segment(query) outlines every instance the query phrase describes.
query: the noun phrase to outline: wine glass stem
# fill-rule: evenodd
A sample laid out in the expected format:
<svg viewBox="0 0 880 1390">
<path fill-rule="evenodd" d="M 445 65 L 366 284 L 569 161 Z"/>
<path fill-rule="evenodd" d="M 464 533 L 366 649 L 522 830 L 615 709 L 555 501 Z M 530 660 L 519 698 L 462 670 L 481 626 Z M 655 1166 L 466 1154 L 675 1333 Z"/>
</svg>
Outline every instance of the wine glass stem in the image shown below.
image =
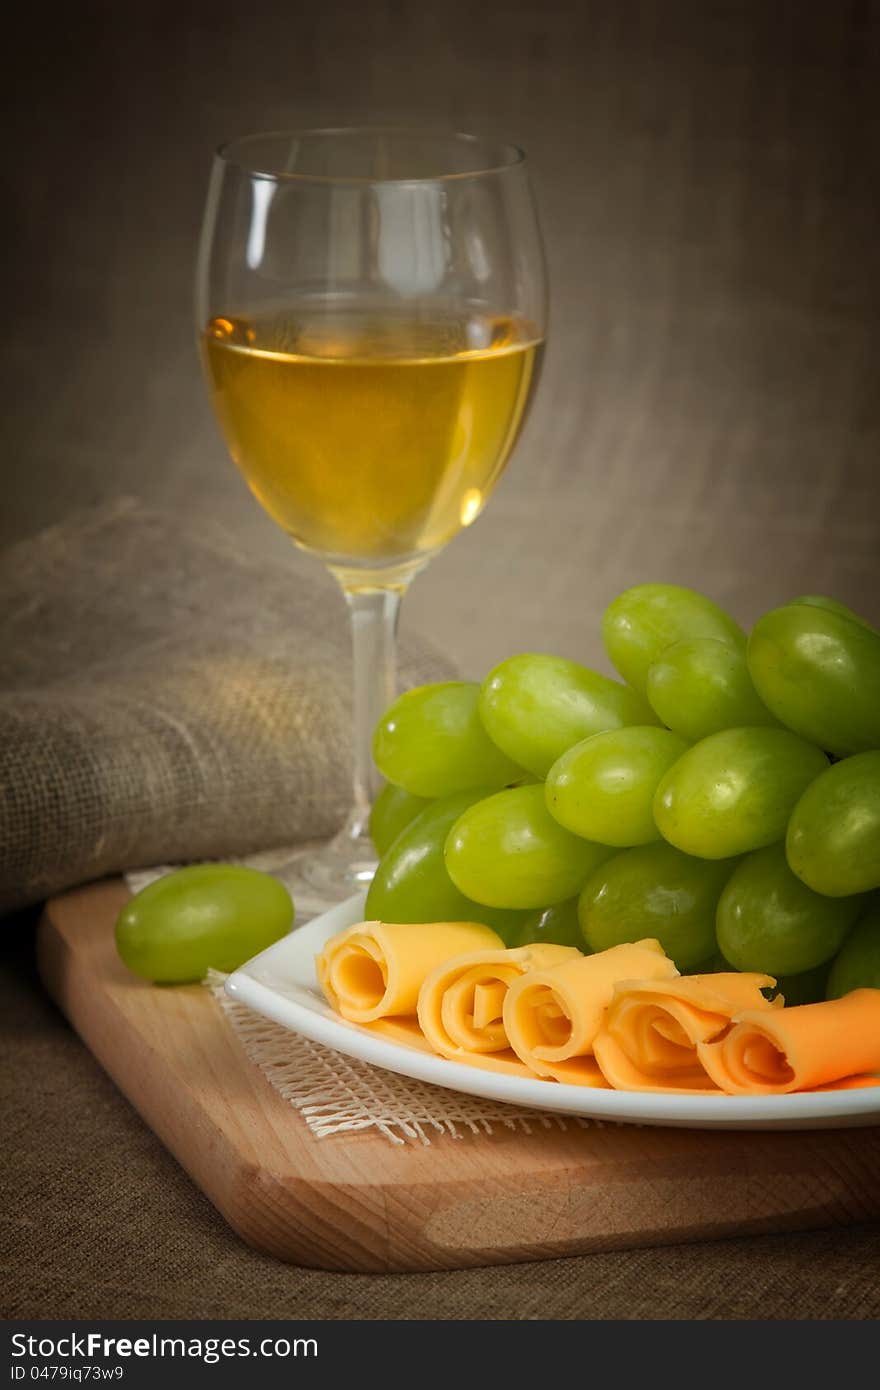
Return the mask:
<svg viewBox="0 0 880 1390">
<path fill-rule="evenodd" d="M 396 695 L 396 632 L 404 587 L 352 589 L 342 585 L 351 618 L 353 649 L 353 786 L 352 807 L 345 831 L 352 840 L 369 845 L 369 818 L 372 803 L 383 782 L 372 759 L 372 737 L 377 721 Z"/>
</svg>

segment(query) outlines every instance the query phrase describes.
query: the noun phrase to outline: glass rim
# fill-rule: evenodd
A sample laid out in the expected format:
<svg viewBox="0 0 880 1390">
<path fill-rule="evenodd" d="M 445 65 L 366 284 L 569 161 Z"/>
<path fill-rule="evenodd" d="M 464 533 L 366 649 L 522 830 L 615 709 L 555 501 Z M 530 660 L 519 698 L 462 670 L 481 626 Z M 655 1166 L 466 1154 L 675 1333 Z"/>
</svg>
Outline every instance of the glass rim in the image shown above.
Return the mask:
<svg viewBox="0 0 880 1390">
<path fill-rule="evenodd" d="M 215 147 L 215 158 L 251 177 L 267 180 L 325 184 L 386 185 L 428 184 L 477 178 L 503 174 L 525 164 L 527 155 L 521 146 L 507 141 L 492 142 L 489 138 L 475 134 L 432 127 L 412 127 L 400 125 L 354 125 L 342 126 L 279 128 L 255 132 L 224 141 Z M 249 161 L 241 156 L 244 148 L 257 142 L 284 137 L 291 139 L 313 136 L 354 136 L 358 135 L 404 135 L 410 138 L 452 142 L 464 145 L 490 147 L 493 143 L 505 158 L 472 170 L 439 172 L 431 175 L 400 177 L 384 177 L 380 175 L 352 175 L 320 174 L 265 168 L 261 161 Z"/>
</svg>

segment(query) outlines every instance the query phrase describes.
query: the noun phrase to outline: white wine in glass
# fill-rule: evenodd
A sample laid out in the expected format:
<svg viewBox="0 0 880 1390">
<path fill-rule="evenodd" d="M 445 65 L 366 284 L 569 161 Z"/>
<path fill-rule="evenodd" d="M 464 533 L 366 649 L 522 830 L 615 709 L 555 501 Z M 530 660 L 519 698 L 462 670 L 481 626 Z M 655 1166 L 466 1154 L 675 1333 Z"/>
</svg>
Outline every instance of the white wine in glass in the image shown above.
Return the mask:
<svg viewBox="0 0 880 1390">
<path fill-rule="evenodd" d="M 545 332 L 546 294 L 540 235 L 521 150 L 465 136 L 367 128 L 273 133 L 239 139 L 217 152 L 209 191 L 198 271 L 198 329 L 211 399 L 232 456 L 261 505 L 300 547 L 317 555 L 338 579 L 353 617 L 355 680 L 353 808 L 345 828 L 330 843 L 303 850 L 281 875 L 321 904 L 338 901 L 368 882 L 376 863 L 367 831 L 370 805 L 380 783 L 369 752 L 373 725 L 395 693 L 394 638 L 400 599 L 413 576 L 459 531 L 479 516 L 513 449 L 537 379 Z"/>
</svg>

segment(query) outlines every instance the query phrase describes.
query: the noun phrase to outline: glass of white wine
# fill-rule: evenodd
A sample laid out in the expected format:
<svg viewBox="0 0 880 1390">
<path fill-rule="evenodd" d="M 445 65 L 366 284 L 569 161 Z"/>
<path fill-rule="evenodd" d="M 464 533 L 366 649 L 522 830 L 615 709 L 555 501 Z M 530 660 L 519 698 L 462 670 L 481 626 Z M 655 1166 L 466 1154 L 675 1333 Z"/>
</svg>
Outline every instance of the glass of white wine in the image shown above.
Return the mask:
<svg viewBox="0 0 880 1390">
<path fill-rule="evenodd" d="M 546 285 L 539 226 L 521 149 L 473 137 L 385 127 L 272 132 L 239 138 L 217 151 L 210 181 L 198 266 L 197 329 L 211 400 L 232 457 L 261 505 L 301 548 L 316 555 L 337 578 L 347 602 L 353 625 L 354 689 L 353 806 L 346 825 L 332 841 L 302 850 L 281 876 L 319 903 L 331 904 L 368 883 L 376 866 L 368 825 L 371 803 L 381 784 L 371 756 L 371 730 L 395 693 L 395 633 L 400 602 L 411 580 L 452 537 L 479 516 L 510 456 L 536 383 L 545 335 Z"/>
</svg>

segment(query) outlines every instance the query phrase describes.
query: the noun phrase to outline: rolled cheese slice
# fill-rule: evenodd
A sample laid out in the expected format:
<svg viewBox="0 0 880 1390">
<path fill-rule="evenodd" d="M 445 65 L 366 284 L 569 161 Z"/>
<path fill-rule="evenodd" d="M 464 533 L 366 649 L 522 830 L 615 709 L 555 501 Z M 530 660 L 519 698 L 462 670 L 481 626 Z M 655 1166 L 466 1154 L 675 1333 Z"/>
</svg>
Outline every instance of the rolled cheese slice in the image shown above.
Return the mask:
<svg viewBox="0 0 880 1390">
<path fill-rule="evenodd" d="M 750 1010 L 739 1014 L 729 1032 L 721 1040 L 698 1044 L 698 1055 L 710 1078 L 726 1093 L 743 1095 L 776 1094 L 832 1087 L 833 1083 L 864 1084 L 866 1074 L 880 1073 L 880 990 L 858 989 L 838 999 L 769 1011 Z"/>
<path fill-rule="evenodd" d="M 668 959 L 656 939 L 647 939 L 637 943 L 619 945 L 599 953 L 524 974 L 509 987 L 503 1009 L 503 1022 L 509 1041 L 520 1060 L 535 1074 L 570 1084 L 605 1087 L 609 1086 L 593 1055 L 593 1043 L 601 1027 L 616 984 L 623 980 L 669 979 L 679 975 L 673 961 Z"/>
<path fill-rule="evenodd" d="M 608 1084 L 617 1089 L 656 1092 L 717 1093 L 717 1085 L 709 1078 L 697 1052 L 697 1044 L 717 1039 L 729 1026 L 731 1018 L 745 1009 L 769 1010 L 773 1007 L 760 992 L 775 983 L 772 977 L 751 973 L 722 972 L 714 974 L 648 981 L 626 982 L 617 985 L 601 1030 L 593 1045 L 594 1055 Z"/>
<path fill-rule="evenodd" d="M 582 958 L 576 948 L 547 943 L 541 943 L 508 950 L 477 951 L 455 957 L 437 966 L 423 981 L 418 1000 L 418 1019 L 423 1035 L 434 1051 L 449 1059 L 515 1075 L 531 1076 L 536 1074 L 512 1052 L 503 1023 L 503 1004 L 509 987 L 527 971 L 551 967 L 567 959 Z"/>
<path fill-rule="evenodd" d="M 315 960 L 319 983 L 330 1004 L 344 1019 L 367 1025 L 389 1016 L 415 1015 L 420 988 L 426 976 L 440 963 L 468 951 L 503 948 L 503 942 L 495 932 L 485 925 L 465 922 L 412 924 L 394 924 L 363 921 L 331 938 Z"/>
</svg>

